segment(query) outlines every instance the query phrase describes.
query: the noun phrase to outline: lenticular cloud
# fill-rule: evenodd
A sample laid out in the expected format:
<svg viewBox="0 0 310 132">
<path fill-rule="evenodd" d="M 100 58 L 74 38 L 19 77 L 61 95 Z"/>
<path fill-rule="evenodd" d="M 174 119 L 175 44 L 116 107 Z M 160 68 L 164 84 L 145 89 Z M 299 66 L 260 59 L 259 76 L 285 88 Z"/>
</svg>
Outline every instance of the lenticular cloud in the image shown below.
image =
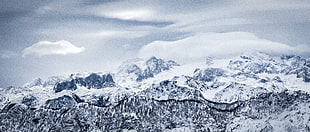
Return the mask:
<svg viewBox="0 0 310 132">
<path fill-rule="evenodd" d="M 23 50 L 23 55 L 24 57 L 30 55 L 42 56 L 49 55 L 59 55 L 76 54 L 84 51 L 86 49 L 83 47 L 77 47 L 69 42 L 64 40 L 60 40 L 60 41 L 53 42 L 47 41 L 41 41 L 32 45 L 33 46 L 28 47 Z"/>
<path fill-rule="evenodd" d="M 229 32 L 227 33 L 199 33 L 191 37 L 175 41 L 156 41 L 148 44 L 141 48 L 139 52 L 139 56 L 144 58 L 145 57 L 153 56 L 153 55 L 165 58 L 189 59 L 194 58 L 198 58 L 208 56 L 228 57 L 241 54 L 245 52 L 263 52 L 273 54 L 301 53 L 308 52 L 306 49 L 301 46 L 294 47 L 284 44 L 263 39 L 260 38 L 251 33 L 245 32 Z"/>
</svg>

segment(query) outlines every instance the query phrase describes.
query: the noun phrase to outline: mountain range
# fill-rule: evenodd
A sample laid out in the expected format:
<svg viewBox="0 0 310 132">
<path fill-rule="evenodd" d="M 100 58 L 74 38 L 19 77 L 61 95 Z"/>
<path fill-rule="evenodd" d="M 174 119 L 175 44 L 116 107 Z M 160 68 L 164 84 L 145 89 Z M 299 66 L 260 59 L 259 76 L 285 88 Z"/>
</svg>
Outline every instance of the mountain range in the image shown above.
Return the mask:
<svg viewBox="0 0 310 132">
<path fill-rule="evenodd" d="M 74 73 L 66 77 L 60 76 L 52 76 L 45 80 L 38 78 L 31 81 L 20 87 L 0 88 L 0 131 L 229 131 L 310 131 L 310 59 L 294 55 L 274 56 L 259 52 L 245 53 L 239 56 L 224 59 L 212 57 L 206 57 L 206 61 L 186 64 L 180 64 L 175 61 L 152 57 L 146 60 L 140 59 L 134 59 L 126 61 L 119 67 L 117 72 L 103 73 Z"/>
</svg>

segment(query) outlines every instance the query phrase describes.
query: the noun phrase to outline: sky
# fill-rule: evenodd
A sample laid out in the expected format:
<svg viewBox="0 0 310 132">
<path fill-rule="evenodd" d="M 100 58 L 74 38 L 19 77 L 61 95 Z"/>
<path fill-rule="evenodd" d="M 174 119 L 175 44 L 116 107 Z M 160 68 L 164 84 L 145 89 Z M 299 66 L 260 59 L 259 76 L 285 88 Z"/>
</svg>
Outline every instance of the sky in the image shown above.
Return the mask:
<svg viewBox="0 0 310 132">
<path fill-rule="evenodd" d="M 145 58 L 156 56 L 166 59 L 173 59 L 182 63 L 190 63 L 190 61 L 208 56 L 227 57 L 238 55 L 244 52 L 258 51 L 276 55 L 285 54 L 294 54 L 310 57 L 310 0 L 304 0 L 150 0 L 41 0 L 0 0 L 0 87 L 19 86 L 37 77 L 45 78 L 55 75 L 67 75 L 78 72 L 105 72 L 112 71 L 125 60 L 133 58 Z"/>
</svg>

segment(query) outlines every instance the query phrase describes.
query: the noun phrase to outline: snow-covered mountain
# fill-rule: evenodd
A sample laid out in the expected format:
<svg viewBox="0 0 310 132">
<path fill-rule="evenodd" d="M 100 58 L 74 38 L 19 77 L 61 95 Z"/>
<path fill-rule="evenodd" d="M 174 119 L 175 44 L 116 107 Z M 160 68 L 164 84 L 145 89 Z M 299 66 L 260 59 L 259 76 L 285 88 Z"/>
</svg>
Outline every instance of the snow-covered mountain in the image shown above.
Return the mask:
<svg viewBox="0 0 310 132">
<path fill-rule="evenodd" d="M 181 66 L 175 62 L 171 60 L 167 61 L 165 61 L 162 59 L 157 58 L 153 56 L 149 59 L 145 61 L 140 59 L 135 59 L 129 60 L 123 63 L 119 68 L 119 70 L 115 76 L 116 79 L 119 85 L 123 87 L 140 87 L 140 83 L 138 82 L 142 82 L 159 74 L 163 72 L 168 71 L 176 67 Z"/>
<path fill-rule="evenodd" d="M 45 81 L 39 78 L 27 83 L 22 87 L 0 88 L 0 131 L 124 131 L 253 131 L 310 131 L 310 59 L 292 55 L 272 56 L 262 53 L 246 53 L 237 57 L 226 59 L 218 59 L 207 57 L 207 62 L 194 63 L 181 65 L 174 61 L 152 57 L 148 60 L 136 59 L 125 61 L 116 73 L 78 73 L 72 74 L 67 77 L 55 76 L 49 78 Z"/>
</svg>

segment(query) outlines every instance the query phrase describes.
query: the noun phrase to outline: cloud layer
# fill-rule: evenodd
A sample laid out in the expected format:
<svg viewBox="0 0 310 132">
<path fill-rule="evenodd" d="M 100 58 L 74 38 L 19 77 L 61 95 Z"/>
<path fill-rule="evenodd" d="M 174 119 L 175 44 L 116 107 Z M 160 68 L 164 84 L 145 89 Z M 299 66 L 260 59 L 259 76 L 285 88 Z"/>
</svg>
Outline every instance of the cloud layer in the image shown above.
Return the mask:
<svg viewBox="0 0 310 132">
<path fill-rule="evenodd" d="M 176 41 L 156 41 L 148 44 L 143 47 L 139 52 L 139 57 L 149 57 L 154 55 L 165 58 L 171 58 L 181 60 L 188 60 L 198 58 L 202 58 L 207 56 L 222 57 L 226 57 L 239 55 L 245 52 L 263 52 L 271 54 L 284 54 L 309 53 L 309 47 L 303 47 L 299 46 L 295 47 L 280 43 L 270 41 L 259 38 L 252 33 L 244 32 L 230 32 L 226 33 L 199 33 L 191 37 L 190 37 Z"/>
<path fill-rule="evenodd" d="M 294 52 L 300 54 L 310 48 L 310 34 L 309 30 L 310 24 L 310 0 L 201 0 L 193 2 L 192 0 L 154 0 L 150 1 L 144 0 L 71 0 L 38 1 L 4 0 L 0 6 L 0 32 L 0 48 L 0 74 L 0 80 L 16 80 L 17 84 L 42 75 L 47 76 L 60 73 L 82 71 L 101 71 L 116 67 L 121 61 L 140 56 L 158 56 L 179 58 L 179 60 L 197 58 L 212 55 L 224 56 L 230 54 L 236 54 L 240 52 L 256 50 L 271 52 Z M 65 56 L 59 57 L 52 55 L 78 54 L 78 57 L 69 57 Z M 1 81 L 0 86 L 5 84 L 16 85 L 8 81 Z M 50 42 L 42 40 L 68 40 L 66 41 Z M 22 57 L 20 56 L 45 56 L 43 57 Z M 86 47 L 88 52 L 83 52 Z M 305 55 L 310 56 L 309 52 Z"/>
<path fill-rule="evenodd" d="M 23 56 L 33 55 L 37 56 L 54 55 L 60 55 L 75 54 L 79 53 L 85 50 L 85 48 L 83 47 L 77 47 L 69 42 L 64 40 L 60 40 L 60 41 L 53 42 L 47 41 L 41 41 L 32 45 L 33 46 L 28 47 L 23 50 Z"/>
</svg>

